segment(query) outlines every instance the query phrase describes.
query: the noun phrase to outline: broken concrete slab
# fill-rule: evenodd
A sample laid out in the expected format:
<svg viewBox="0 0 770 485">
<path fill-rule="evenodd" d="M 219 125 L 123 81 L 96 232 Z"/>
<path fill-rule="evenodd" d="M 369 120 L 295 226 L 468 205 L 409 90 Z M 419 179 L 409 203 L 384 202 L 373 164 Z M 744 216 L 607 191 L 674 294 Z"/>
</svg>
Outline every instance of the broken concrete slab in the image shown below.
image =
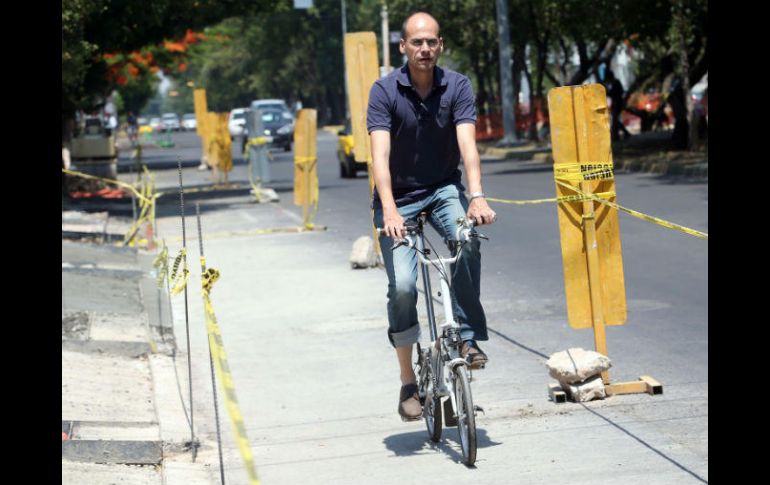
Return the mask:
<svg viewBox="0 0 770 485">
<path fill-rule="evenodd" d="M 93 421 L 156 422 L 156 414 L 152 399 L 152 386 L 149 366 L 147 360 L 119 356 L 74 352 L 62 349 L 62 420 Z"/>
<path fill-rule="evenodd" d="M 557 380 L 568 384 L 572 384 L 581 382 L 592 376 L 599 374 L 607 370 L 611 367 L 611 362 L 609 358 L 595 351 L 587 351 L 581 348 L 570 348 L 570 349 L 552 354 L 546 363 L 550 376 Z"/>
<path fill-rule="evenodd" d="M 83 311 L 65 311 L 62 315 L 62 339 L 81 340 L 87 340 L 90 326 L 90 316 L 89 312 Z"/>
<path fill-rule="evenodd" d="M 605 387 L 600 375 L 596 375 L 582 382 L 572 384 L 564 382 L 560 382 L 562 388 L 575 402 L 585 402 L 597 399 L 604 399 L 606 396 L 606 392 Z"/>
<path fill-rule="evenodd" d="M 105 276 L 62 271 L 62 305 L 65 310 L 78 311 L 83 311 L 127 313 L 140 313 L 142 309 L 139 291 L 135 280 L 129 279 L 116 279 L 113 275 Z"/>
<path fill-rule="evenodd" d="M 114 440 L 68 440 L 62 442 L 62 459 L 78 462 L 124 464 L 160 464 L 162 459 L 162 447 L 160 441 L 136 441 Z"/>
<path fill-rule="evenodd" d="M 100 341 L 90 340 L 85 341 L 81 340 L 66 340 L 62 342 L 62 350 L 81 353 L 100 354 L 106 354 L 131 358 L 141 357 L 151 353 L 151 345 L 147 342 Z"/>
<path fill-rule="evenodd" d="M 62 485 L 81 485 L 85 484 L 94 485 L 159 485 L 173 482 L 162 482 L 162 471 L 156 465 L 132 465 L 110 464 L 83 463 L 62 459 Z"/>
</svg>

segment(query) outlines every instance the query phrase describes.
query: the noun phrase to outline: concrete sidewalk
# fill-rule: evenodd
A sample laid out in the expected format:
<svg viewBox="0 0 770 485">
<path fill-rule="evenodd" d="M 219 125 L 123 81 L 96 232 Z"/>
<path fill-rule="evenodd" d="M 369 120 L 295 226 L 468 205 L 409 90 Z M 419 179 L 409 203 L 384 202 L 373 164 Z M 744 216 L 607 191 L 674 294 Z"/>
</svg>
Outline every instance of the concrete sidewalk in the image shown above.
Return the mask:
<svg viewBox="0 0 770 485">
<path fill-rule="evenodd" d="M 136 250 L 99 244 L 62 241 L 62 432 L 68 436 L 62 443 L 62 484 L 153 484 L 172 483 L 211 484 L 211 468 L 203 462 L 192 463 L 189 451 L 184 451 L 191 438 L 177 387 L 174 368 L 176 357 L 167 295 L 157 290 L 151 255 L 139 254 Z"/>
</svg>

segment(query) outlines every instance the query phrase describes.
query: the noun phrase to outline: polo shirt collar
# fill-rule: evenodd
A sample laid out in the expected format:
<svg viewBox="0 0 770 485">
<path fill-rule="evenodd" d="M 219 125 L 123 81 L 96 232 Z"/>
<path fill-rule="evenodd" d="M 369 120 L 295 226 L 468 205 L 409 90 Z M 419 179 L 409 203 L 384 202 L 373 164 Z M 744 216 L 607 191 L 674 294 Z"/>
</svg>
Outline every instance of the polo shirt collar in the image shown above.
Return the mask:
<svg viewBox="0 0 770 485">
<path fill-rule="evenodd" d="M 403 86 L 412 87 L 411 81 L 409 77 L 408 64 L 405 64 L 400 68 L 396 75 L 397 82 Z M 434 69 L 433 86 L 446 86 L 448 83 L 444 70 L 438 66 L 435 66 Z"/>
</svg>

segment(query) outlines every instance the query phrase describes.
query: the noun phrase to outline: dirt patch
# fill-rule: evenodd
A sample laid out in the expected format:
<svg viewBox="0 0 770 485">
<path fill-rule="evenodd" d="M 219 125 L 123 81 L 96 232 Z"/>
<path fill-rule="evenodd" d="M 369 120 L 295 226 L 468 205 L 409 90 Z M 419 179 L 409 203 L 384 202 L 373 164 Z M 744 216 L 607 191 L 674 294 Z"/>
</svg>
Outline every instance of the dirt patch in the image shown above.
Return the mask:
<svg viewBox="0 0 770 485">
<path fill-rule="evenodd" d="M 88 335 L 89 325 L 90 318 L 88 312 L 81 311 L 77 312 L 71 312 L 62 315 L 62 339 L 79 340 L 86 340 Z"/>
</svg>

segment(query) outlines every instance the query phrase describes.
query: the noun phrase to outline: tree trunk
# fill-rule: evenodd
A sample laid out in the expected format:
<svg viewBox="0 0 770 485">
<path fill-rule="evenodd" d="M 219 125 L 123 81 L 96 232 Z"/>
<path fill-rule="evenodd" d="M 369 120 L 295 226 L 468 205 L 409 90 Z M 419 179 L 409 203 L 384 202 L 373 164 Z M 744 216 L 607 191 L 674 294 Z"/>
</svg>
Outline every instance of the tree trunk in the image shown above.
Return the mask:
<svg viewBox="0 0 770 485">
<path fill-rule="evenodd" d="M 682 102 L 685 113 L 679 113 L 685 115 L 686 126 L 682 127 L 685 131 L 677 135 L 677 127 L 680 123 L 679 116 L 675 114 L 677 117 L 674 133 L 674 145 L 683 149 L 689 149 L 695 136 L 692 130 L 695 128 L 692 118 L 693 105 L 690 93 L 690 71 L 686 45 L 687 29 L 684 17 L 684 5 L 682 0 L 672 0 L 672 20 L 674 23 L 677 39 L 676 46 L 679 63 Z M 674 109 L 673 103 L 671 108 Z"/>
<path fill-rule="evenodd" d="M 530 95 L 530 103 L 531 121 L 530 132 L 532 140 L 539 140 L 537 125 L 538 115 L 543 98 L 543 81 L 546 69 L 547 70 L 546 66 L 548 43 L 550 32 L 546 31 L 542 42 L 537 42 L 537 64 L 536 79 L 534 87 Z"/>
<path fill-rule="evenodd" d="M 476 98 L 480 114 L 486 115 L 489 112 L 486 105 L 488 96 L 485 84 L 483 72 L 481 68 L 477 51 L 473 50 L 470 53 L 472 67 L 478 84 L 478 90 Z"/>
</svg>

